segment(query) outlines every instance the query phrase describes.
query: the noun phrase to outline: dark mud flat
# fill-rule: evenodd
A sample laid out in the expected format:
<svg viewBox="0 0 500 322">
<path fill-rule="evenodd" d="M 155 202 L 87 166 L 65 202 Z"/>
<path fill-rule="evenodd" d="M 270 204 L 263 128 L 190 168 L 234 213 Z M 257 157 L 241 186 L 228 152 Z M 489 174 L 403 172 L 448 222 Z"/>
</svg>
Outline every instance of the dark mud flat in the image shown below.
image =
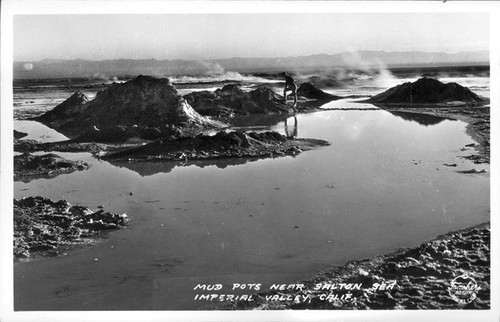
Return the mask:
<svg viewBox="0 0 500 322">
<path fill-rule="evenodd" d="M 474 227 L 446 234 L 414 248 L 402 249 L 390 254 L 350 262 L 343 266 L 328 270 L 313 278 L 294 285 L 303 284 L 299 289 L 284 289 L 280 291 L 269 291 L 254 295 L 255 300 L 229 303 L 216 307 L 216 309 L 271 309 L 275 310 L 286 309 L 445 309 L 490 309 L 490 224 L 486 223 Z M 477 296 L 468 303 L 459 304 L 450 294 L 458 295 L 451 288 L 456 283 L 467 282 L 472 279 L 473 293 Z M 342 287 L 340 283 L 362 286 L 358 289 Z M 321 297 L 329 294 L 332 296 L 331 301 Z M 278 297 L 283 300 L 273 300 L 272 296 Z M 304 302 L 304 298 L 311 299 Z M 467 294 L 463 298 L 468 299 Z"/>
<path fill-rule="evenodd" d="M 72 206 L 66 200 L 55 201 L 38 196 L 14 200 L 14 256 L 19 258 L 37 255 L 47 256 L 56 255 L 65 247 L 72 247 L 92 243 L 91 237 L 96 236 L 105 231 L 119 229 L 126 226 L 129 220 L 126 214 L 116 214 L 105 212 L 101 209 L 96 211 L 82 206 Z"/>
<path fill-rule="evenodd" d="M 14 180 L 19 181 L 28 182 L 35 178 L 45 177 L 46 178 L 52 178 L 61 174 L 88 169 L 91 165 L 86 162 L 80 161 L 73 161 L 65 159 L 57 155 L 52 153 L 41 155 L 32 155 L 28 153 L 14 156 Z"/>
<path fill-rule="evenodd" d="M 54 151 L 59 152 L 87 152 L 95 154 L 98 154 L 103 151 L 112 151 L 118 149 L 122 149 L 126 147 L 136 146 L 138 144 L 128 143 L 121 144 L 88 142 L 77 142 L 70 140 L 55 142 L 39 142 L 35 140 L 15 140 L 14 145 L 14 151 L 23 153 L 42 152 L 40 151 L 50 152 Z"/>
<path fill-rule="evenodd" d="M 90 152 L 103 150 L 105 146 L 104 144 L 88 143 L 78 143 L 69 141 L 53 142 L 39 142 L 35 140 L 14 140 L 14 151 L 16 152 L 27 153 L 45 151 L 73 152 Z"/>
<path fill-rule="evenodd" d="M 159 140 L 142 146 L 108 154 L 101 157 L 105 160 L 111 160 L 115 161 L 124 160 L 132 161 L 147 160 L 205 160 L 219 158 L 227 158 L 274 157 L 288 155 L 297 155 L 303 151 L 312 149 L 317 147 L 330 145 L 325 140 L 288 138 L 276 132 L 269 132 L 261 133 L 251 132 L 247 133 L 243 132 L 220 132 L 213 136 L 201 135 L 191 138 L 180 138 L 173 140 Z"/>
</svg>

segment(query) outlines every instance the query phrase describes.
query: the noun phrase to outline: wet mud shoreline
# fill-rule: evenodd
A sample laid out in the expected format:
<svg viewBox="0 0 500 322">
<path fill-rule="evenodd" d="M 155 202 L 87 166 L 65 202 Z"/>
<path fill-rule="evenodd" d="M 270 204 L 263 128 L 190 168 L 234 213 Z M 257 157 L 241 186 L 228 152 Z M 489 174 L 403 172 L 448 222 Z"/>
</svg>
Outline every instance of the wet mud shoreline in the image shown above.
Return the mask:
<svg viewBox="0 0 500 322">
<path fill-rule="evenodd" d="M 19 181 L 28 182 L 36 178 L 52 178 L 61 174 L 70 173 L 74 171 L 79 171 L 89 169 L 90 164 L 80 161 L 73 161 L 65 159 L 57 155 L 52 153 L 41 155 L 32 155 L 28 152 L 23 154 L 14 156 L 14 181 Z"/>
<path fill-rule="evenodd" d="M 490 309 L 490 223 L 485 223 L 473 227 L 449 233 L 413 248 L 401 249 L 389 254 L 349 262 L 345 265 L 326 270 L 312 278 L 298 283 L 304 286 L 297 289 L 292 287 L 277 291 L 270 291 L 253 294 L 254 301 L 239 301 L 206 307 L 210 309 L 239 310 L 256 309 L 262 310 L 305 309 L 331 310 L 340 309 Z M 453 292 L 452 284 L 467 276 L 475 282 L 473 299 L 465 294 L 463 303 L 459 303 L 461 297 Z M 345 285 L 360 286 L 348 289 Z"/>
<path fill-rule="evenodd" d="M 129 220 L 126 214 L 115 214 L 106 212 L 102 209 L 92 210 L 83 206 L 71 205 L 65 200 L 54 201 L 43 197 L 29 197 L 14 201 L 14 257 L 19 258 L 38 256 L 51 256 L 58 255 L 63 249 L 90 244 L 94 242 L 96 237 L 107 231 L 123 228 L 128 225 Z"/>
</svg>

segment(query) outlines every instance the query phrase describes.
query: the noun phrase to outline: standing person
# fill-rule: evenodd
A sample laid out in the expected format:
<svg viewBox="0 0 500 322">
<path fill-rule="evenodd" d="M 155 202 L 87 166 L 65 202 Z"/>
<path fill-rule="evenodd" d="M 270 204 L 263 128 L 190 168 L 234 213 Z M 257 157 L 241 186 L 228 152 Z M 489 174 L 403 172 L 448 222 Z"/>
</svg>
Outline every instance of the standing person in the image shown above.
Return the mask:
<svg viewBox="0 0 500 322">
<path fill-rule="evenodd" d="M 283 72 L 282 74 L 285 80 L 284 95 L 285 104 L 287 101 L 287 92 L 290 91 L 291 91 L 294 99 L 294 107 L 296 106 L 297 102 L 297 87 L 293 78 L 289 76 L 286 72 Z"/>
</svg>

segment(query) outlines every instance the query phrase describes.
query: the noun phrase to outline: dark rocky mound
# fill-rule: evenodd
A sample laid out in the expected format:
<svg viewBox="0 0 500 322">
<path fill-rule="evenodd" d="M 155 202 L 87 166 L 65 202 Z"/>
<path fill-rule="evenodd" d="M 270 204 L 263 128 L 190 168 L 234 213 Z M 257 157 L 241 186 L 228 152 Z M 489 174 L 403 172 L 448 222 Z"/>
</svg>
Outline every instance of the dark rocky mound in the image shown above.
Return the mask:
<svg viewBox="0 0 500 322">
<path fill-rule="evenodd" d="M 80 161 L 73 161 L 65 159 L 55 154 L 36 155 L 32 155 L 28 153 L 14 156 L 14 181 L 18 180 L 28 182 L 32 179 L 38 177 L 54 177 L 61 174 L 68 173 L 78 170 L 84 170 L 90 167 L 88 163 Z"/>
<path fill-rule="evenodd" d="M 324 140 L 306 139 L 290 139 L 276 132 L 269 132 L 259 133 L 253 132 L 247 133 L 239 132 L 220 132 L 213 136 L 205 135 L 199 135 L 195 137 L 187 138 L 180 138 L 173 140 L 157 140 L 145 145 L 107 154 L 101 159 L 118 161 L 123 160 L 135 161 L 142 160 L 199 160 L 219 158 L 258 157 L 268 157 L 288 155 L 296 155 L 304 150 L 311 149 L 318 146 L 324 146 L 330 144 Z"/>
<path fill-rule="evenodd" d="M 41 121 L 48 122 L 61 119 L 68 118 L 78 115 L 83 110 L 85 105 L 90 101 L 88 97 L 83 93 L 78 91 L 71 96 L 53 109 L 40 116 L 39 120 Z"/>
<path fill-rule="evenodd" d="M 192 128 L 215 127 L 219 125 L 209 119 L 198 114 L 178 93 L 175 87 L 166 78 L 158 79 L 153 77 L 141 75 L 132 80 L 121 84 L 114 83 L 107 88 L 99 92 L 93 100 L 85 102 L 85 97 L 77 93 L 51 111 L 50 111 L 36 119 L 40 121 L 70 137 L 75 137 L 93 128 L 100 130 L 114 126 L 156 128 L 162 131 L 166 126 L 170 125 L 180 128 Z"/>
<path fill-rule="evenodd" d="M 129 220 L 126 214 L 118 215 L 101 210 L 95 211 L 82 206 L 71 206 L 65 199 L 56 202 L 46 198 L 38 197 L 29 197 L 14 201 L 14 257 L 28 257 L 34 253 L 49 254 L 56 254 L 59 247 L 85 243 L 87 238 L 98 234 L 103 231 L 121 228 L 128 224 Z"/>
<path fill-rule="evenodd" d="M 28 134 L 26 133 L 14 130 L 14 131 L 13 135 L 15 140 L 20 139 L 27 136 Z"/>
<path fill-rule="evenodd" d="M 341 97 L 330 94 L 323 91 L 313 85 L 314 84 L 308 83 L 302 83 L 299 87 L 297 91 L 297 95 L 300 96 L 310 99 L 321 100 L 336 100 L 341 98 Z"/>
<path fill-rule="evenodd" d="M 265 87 L 261 87 L 249 92 L 244 92 L 238 84 L 230 84 L 213 92 L 205 91 L 197 92 L 193 92 L 184 96 L 188 103 L 198 112 L 203 115 L 222 117 L 226 117 L 236 114 L 242 115 L 257 114 L 288 114 L 289 110 L 282 98 L 269 88 Z"/>
<path fill-rule="evenodd" d="M 443 83 L 435 79 L 424 77 L 412 83 L 408 82 L 394 87 L 367 100 L 366 102 L 375 103 L 396 103 L 425 104 L 448 103 L 455 103 L 459 102 L 467 104 L 483 104 L 488 101 L 474 93 L 467 88 L 455 83 Z"/>
</svg>

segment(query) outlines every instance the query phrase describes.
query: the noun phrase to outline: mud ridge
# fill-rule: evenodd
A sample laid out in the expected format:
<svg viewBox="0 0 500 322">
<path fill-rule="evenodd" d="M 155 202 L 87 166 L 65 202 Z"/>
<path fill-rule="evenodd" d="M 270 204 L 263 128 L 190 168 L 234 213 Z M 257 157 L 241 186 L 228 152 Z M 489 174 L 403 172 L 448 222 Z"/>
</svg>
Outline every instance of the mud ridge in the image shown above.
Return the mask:
<svg viewBox="0 0 500 322">
<path fill-rule="evenodd" d="M 14 155 L 14 181 L 19 181 L 28 182 L 38 177 L 52 178 L 64 173 L 69 173 L 88 169 L 91 165 L 86 162 L 80 161 L 71 161 L 52 153 L 41 155 L 33 155 L 29 153 L 24 153 L 23 155 Z"/>
<path fill-rule="evenodd" d="M 266 132 L 262 133 L 250 132 L 220 132 L 213 136 L 205 135 L 200 135 L 190 138 L 182 138 L 171 140 L 158 140 L 142 146 L 128 149 L 104 155 L 101 159 L 117 161 L 121 160 L 126 161 L 155 160 L 204 160 L 222 158 L 275 157 L 289 155 L 296 155 L 304 151 L 323 146 L 330 145 L 326 141 L 314 139 L 306 139 L 288 138 L 276 132 Z"/>
</svg>

